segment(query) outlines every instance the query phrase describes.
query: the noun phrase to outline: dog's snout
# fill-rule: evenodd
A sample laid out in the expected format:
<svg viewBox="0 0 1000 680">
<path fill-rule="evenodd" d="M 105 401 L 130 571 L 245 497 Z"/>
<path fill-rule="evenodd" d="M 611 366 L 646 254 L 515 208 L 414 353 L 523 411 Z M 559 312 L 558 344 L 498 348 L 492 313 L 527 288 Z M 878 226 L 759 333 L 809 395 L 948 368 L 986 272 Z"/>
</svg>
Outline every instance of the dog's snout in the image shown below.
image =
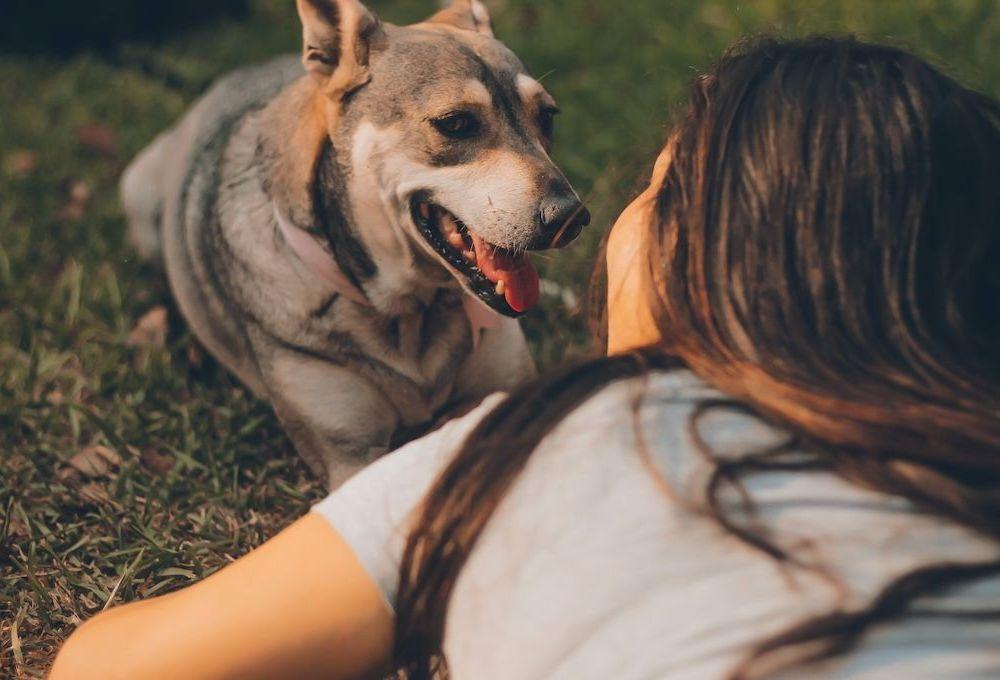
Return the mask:
<svg viewBox="0 0 1000 680">
<path fill-rule="evenodd" d="M 541 233 L 537 245 L 539 249 L 560 248 L 570 244 L 591 221 L 591 214 L 584 204 L 573 194 L 554 194 L 546 197 L 541 203 L 539 215 L 541 226 Z"/>
</svg>

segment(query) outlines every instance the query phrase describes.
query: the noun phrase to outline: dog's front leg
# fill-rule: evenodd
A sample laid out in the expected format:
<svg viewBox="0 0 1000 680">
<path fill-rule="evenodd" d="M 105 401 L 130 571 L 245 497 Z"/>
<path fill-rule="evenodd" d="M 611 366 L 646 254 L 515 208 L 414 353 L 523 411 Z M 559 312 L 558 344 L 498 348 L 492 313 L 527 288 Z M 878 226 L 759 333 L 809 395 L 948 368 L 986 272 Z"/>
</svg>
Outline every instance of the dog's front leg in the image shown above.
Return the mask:
<svg viewBox="0 0 1000 680">
<path fill-rule="evenodd" d="M 496 392 L 505 392 L 536 376 L 536 368 L 519 322 L 508 318 L 502 318 L 497 327 L 485 330 L 477 348 L 464 362 L 456 380 L 453 402 L 455 406 L 465 403 L 477 403 L 485 397 Z"/>
<path fill-rule="evenodd" d="M 324 480 L 330 490 L 337 488 L 362 468 L 389 451 L 391 437 L 400 424 L 396 409 L 377 388 L 359 374 L 303 352 L 278 346 L 260 347 L 258 359 L 263 377 L 276 412 L 298 452 L 315 473 Z"/>
</svg>

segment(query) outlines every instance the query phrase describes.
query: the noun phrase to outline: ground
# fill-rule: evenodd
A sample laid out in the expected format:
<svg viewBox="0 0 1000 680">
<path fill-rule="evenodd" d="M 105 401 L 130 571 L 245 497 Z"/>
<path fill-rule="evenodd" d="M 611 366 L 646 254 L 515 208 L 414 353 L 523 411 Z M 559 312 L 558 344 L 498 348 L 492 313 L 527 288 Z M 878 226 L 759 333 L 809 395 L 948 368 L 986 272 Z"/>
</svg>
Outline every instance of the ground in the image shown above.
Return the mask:
<svg viewBox="0 0 1000 680">
<path fill-rule="evenodd" d="M 161 273 L 139 261 L 126 243 L 116 195 L 116 179 L 131 156 L 174 119 L 215 77 L 237 66 L 297 48 L 298 26 L 289 0 L 252 0 L 249 16 L 200 27 L 153 44 L 126 44 L 104 53 L 79 53 L 66 59 L 0 55 L 0 677 L 41 678 L 61 640 L 81 621 L 108 606 L 168 592 L 202 578 L 265 540 L 302 513 L 322 493 L 293 453 L 270 411 L 203 355 L 172 308 Z M 544 276 L 573 294 L 546 295 L 542 309 L 525 321 L 534 351 L 542 366 L 591 348 L 584 314 L 573 298 L 584 299 L 593 261 L 605 229 L 646 171 L 692 76 L 709 66 L 725 45 L 742 35 L 765 30 L 785 35 L 848 31 L 914 49 L 966 82 L 995 96 L 1000 92 L 1000 7 L 995 0 L 669 0 L 491 0 L 498 32 L 555 94 L 565 112 L 559 122 L 556 158 L 589 201 L 596 218 L 588 233 L 571 251 L 539 261 Z M 400 23 L 418 19 L 430 11 L 432 0 L 372 0 L 369 4 L 387 20 Z"/>
</svg>

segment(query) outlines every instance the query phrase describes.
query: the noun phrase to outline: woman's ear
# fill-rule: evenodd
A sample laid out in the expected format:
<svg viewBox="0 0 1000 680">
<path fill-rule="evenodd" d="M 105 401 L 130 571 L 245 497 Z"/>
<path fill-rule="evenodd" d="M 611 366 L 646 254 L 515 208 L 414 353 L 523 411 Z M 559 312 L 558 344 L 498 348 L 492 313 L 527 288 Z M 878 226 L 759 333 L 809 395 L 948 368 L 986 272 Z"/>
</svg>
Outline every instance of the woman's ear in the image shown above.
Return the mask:
<svg viewBox="0 0 1000 680">
<path fill-rule="evenodd" d="M 303 27 L 303 62 L 308 72 L 319 81 L 324 92 L 332 98 L 340 98 L 367 83 L 370 78 L 368 66 L 373 44 L 384 35 L 379 21 L 359 0 L 297 0 L 298 11 Z"/>
<path fill-rule="evenodd" d="M 494 37 L 491 17 L 485 5 L 479 0 L 453 0 L 447 8 L 439 12 L 428 20 L 431 23 L 447 24 L 465 30 L 475 31 L 487 37 Z"/>
</svg>

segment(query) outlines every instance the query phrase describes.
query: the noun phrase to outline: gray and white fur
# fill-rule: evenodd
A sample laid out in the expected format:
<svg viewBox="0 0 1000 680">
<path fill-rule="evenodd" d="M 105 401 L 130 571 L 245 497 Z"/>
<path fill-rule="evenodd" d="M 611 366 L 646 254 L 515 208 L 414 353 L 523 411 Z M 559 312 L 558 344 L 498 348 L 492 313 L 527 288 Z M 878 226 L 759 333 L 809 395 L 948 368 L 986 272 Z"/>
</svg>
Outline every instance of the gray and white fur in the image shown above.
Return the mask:
<svg viewBox="0 0 1000 680">
<path fill-rule="evenodd" d="M 144 255 L 163 263 L 180 310 L 205 348 L 257 394 L 269 399 L 300 454 L 332 489 L 386 450 L 399 430 L 425 426 L 450 407 L 513 387 L 535 371 L 521 329 L 510 308 L 420 232 L 415 215 L 430 202 L 489 243 L 514 253 L 568 243 L 590 217 L 547 153 L 554 102 L 512 53 L 494 39 L 488 13 L 478 0 L 458 0 L 426 22 L 403 28 L 381 23 L 358 0 L 297 0 L 305 38 L 303 58 L 288 57 L 231 74 L 215 85 L 180 121 L 138 156 L 122 178 L 122 197 L 134 243 Z M 282 234 L 277 215 L 315 237 L 368 302 L 362 305 L 314 274 Z M 462 300 L 470 293 L 507 313 L 475 343 Z M 456 114 L 476 129 L 449 136 Z"/>
</svg>

